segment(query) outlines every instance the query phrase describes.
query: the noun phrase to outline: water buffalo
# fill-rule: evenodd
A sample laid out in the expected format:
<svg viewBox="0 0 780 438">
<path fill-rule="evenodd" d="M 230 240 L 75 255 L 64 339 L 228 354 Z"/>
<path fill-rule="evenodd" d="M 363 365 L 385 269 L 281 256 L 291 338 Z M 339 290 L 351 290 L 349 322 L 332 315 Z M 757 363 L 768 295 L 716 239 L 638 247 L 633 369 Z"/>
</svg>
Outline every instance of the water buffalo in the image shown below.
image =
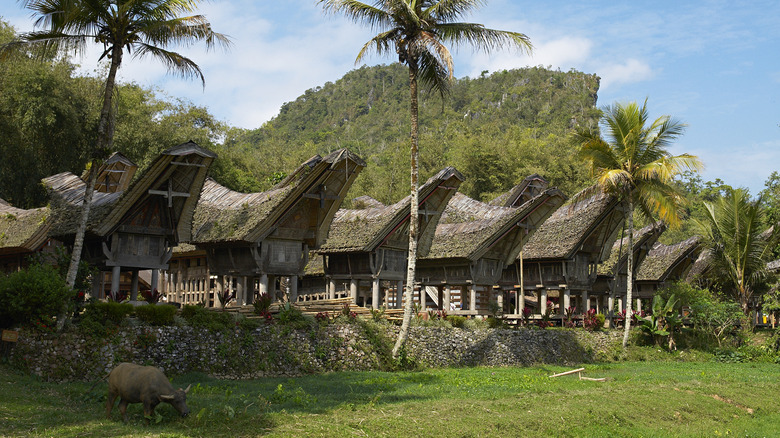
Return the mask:
<svg viewBox="0 0 780 438">
<path fill-rule="evenodd" d="M 190 386 L 185 390 L 179 389 L 175 390 L 167 378 L 160 369 L 152 366 L 141 366 L 129 363 L 121 363 L 112 370 L 108 376 L 108 398 L 106 406 L 106 416 L 110 417 L 116 397 L 120 397 L 119 409 L 125 422 L 128 421 L 126 410 L 128 403 L 143 403 L 144 409 L 144 414 L 147 418 L 153 415 L 155 407 L 161 402 L 170 403 L 184 418 L 190 413 L 186 403 L 186 394 L 189 390 Z"/>
</svg>

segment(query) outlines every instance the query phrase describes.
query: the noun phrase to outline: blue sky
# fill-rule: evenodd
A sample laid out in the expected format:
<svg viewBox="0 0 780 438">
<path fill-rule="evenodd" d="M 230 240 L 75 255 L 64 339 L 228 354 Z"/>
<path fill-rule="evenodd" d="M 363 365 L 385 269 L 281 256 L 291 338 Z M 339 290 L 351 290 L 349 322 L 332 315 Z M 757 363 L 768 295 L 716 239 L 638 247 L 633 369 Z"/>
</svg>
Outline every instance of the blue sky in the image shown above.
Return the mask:
<svg viewBox="0 0 780 438">
<path fill-rule="evenodd" d="M 545 1 L 492 0 L 467 19 L 493 28 L 527 33 L 535 47 L 533 57 L 509 51 L 490 54 L 474 53 L 466 47 L 454 51 L 456 77 L 478 76 L 480 72 L 539 65 L 566 70 L 573 69 L 600 75 L 599 105 L 647 99 L 652 118 L 669 114 L 689 124 L 685 135 L 672 147 L 672 153 L 691 153 L 700 156 L 706 167 L 702 174 L 705 181 L 720 178 L 734 186 L 747 187 L 756 195 L 771 172 L 780 167 L 780 1 Z M 151 60 L 126 60 L 120 78 L 159 88 L 170 96 L 183 98 L 205 106 L 220 119 L 234 126 L 257 128 L 277 114 L 281 105 L 298 97 L 306 90 L 336 80 L 355 67 L 355 55 L 373 33 L 339 16 L 325 15 L 314 0 L 257 1 L 253 0 L 205 1 L 199 9 L 211 22 L 215 30 L 230 35 L 235 43 L 228 53 L 192 48 L 179 49 L 200 64 L 206 77 L 205 91 L 199 83 L 165 75 L 165 68 Z M 32 31 L 32 19 L 16 2 L 4 0 L 0 15 L 21 31 Z M 96 68 L 97 47 L 78 60 L 87 74 Z M 390 63 L 394 59 L 369 57 L 368 64 Z"/>
</svg>

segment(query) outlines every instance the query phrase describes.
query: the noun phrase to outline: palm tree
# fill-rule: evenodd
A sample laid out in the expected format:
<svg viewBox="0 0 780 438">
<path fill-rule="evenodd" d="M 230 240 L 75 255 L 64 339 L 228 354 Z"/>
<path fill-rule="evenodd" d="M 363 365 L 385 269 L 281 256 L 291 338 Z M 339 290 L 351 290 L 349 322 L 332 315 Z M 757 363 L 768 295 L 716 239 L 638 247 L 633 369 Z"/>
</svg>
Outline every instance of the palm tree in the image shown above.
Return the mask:
<svg viewBox="0 0 780 438">
<path fill-rule="evenodd" d="M 635 209 L 653 221 L 654 213 L 671 226 L 679 224 L 678 210 L 684 199 L 673 184 L 673 178 L 685 169 L 697 170 L 702 166 L 697 157 L 686 154 L 671 157 L 667 150 L 672 141 L 682 134 L 686 125 L 667 116 L 659 117 L 648 125 L 649 117 L 646 100 L 641 107 L 635 102 L 610 106 L 603 110 L 602 123 L 606 138 L 589 130 L 576 132 L 575 137 L 581 145 L 580 153 L 588 164 L 592 174 L 596 179 L 595 189 L 620 198 L 626 205 L 624 217 L 628 224 L 628 248 L 633 248 L 634 225 L 633 218 Z M 633 274 L 633 254 L 629 250 L 627 262 L 627 274 L 626 321 L 623 342 L 623 348 L 627 345 L 630 326 Z"/>
<path fill-rule="evenodd" d="M 771 256 L 771 252 L 776 242 L 777 233 L 774 227 L 762 232 L 762 226 L 766 212 L 762 204 L 762 198 L 751 200 L 747 191 L 743 189 L 735 189 L 725 196 L 719 198 L 712 202 L 705 202 L 705 216 L 703 220 L 696 221 L 697 227 L 703 237 L 703 243 L 709 250 L 712 257 L 709 269 L 721 286 L 732 291 L 745 314 L 749 313 L 749 302 L 754 292 L 766 275 L 766 263 Z"/>
<path fill-rule="evenodd" d="M 363 45 L 356 59 L 357 64 L 372 50 L 382 56 L 393 52 L 397 54 L 399 62 L 408 66 L 410 86 L 411 146 L 411 204 L 408 261 L 404 315 L 398 339 L 393 349 L 393 356 L 397 357 L 408 336 L 408 329 L 411 319 L 417 253 L 418 213 L 418 81 L 432 90 L 445 95 L 452 79 L 453 59 L 445 43 L 457 44 L 468 43 L 479 49 L 487 51 L 509 44 L 529 53 L 532 47 L 527 36 L 520 33 L 488 29 L 481 24 L 454 22 L 483 4 L 484 0 L 377 0 L 371 5 L 355 0 L 320 0 L 326 12 L 342 13 L 352 20 L 380 31 L 377 35 Z"/>
<path fill-rule="evenodd" d="M 23 45 L 40 48 L 42 53 L 57 53 L 82 52 L 91 41 L 102 44 L 104 50 L 98 61 L 105 58 L 110 62 L 104 88 L 102 108 L 99 118 L 96 143 L 92 157 L 84 201 L 82 217 L 75 237 L 73 253 L 66 279 L 67 285 L 72 288 L 75 282 L 100 159 L 106 156 L 112 146 L 115 122 L 115 108 L 112 102 L 117 72 L 121 65 L 125 50 L 135 58 L 150 56 L 163 62 L 169 70 L 187 78 L 199 78 L 205 87 L 205 80 L 199 66 L 189 58 L 164 48 L 171 45 L 190 45 L 203 40 L 209 49 L 218 43 L 225 47 L 230 45 L 229 37 L 213 31 L 209 22 L 202 15 L 185 15 L 193 12 L 197 6 L 198 0 L 22 0 L 22 6 L 33 11 L 36 27 L 45 29 L 21 35 L 19 39 L 2 47 L 5 54 Z"/>
</svg>

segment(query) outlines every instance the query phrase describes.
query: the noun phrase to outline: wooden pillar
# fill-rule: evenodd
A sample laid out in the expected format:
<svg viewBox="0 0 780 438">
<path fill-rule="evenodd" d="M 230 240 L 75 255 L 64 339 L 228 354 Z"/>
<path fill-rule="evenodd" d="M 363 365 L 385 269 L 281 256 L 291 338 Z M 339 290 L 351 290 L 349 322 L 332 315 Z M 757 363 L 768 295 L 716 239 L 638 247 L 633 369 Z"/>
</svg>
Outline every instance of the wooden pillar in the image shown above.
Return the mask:
<svg viewBox="0 0 780 438">
<path fill-rule="evenodd" d="M 139 275 L 139 271 L 137 270 L 132 270 L 131 282 L 130 301 L 136 301 L 137 299 L 138 293 Z"/>
<path fill-rule="evenodd" d="M 380 308 L 380 282 L 379 278 L 374 278 L 372 282 L 372 306 L 375 310 Z"/>
<path fill-rule="evenodd" d="M 298 276 L 289 276 L 289 297 L 290 303 L 295 303 L 298 299 Z"/>
<path fill-rule="evenodd" d="M 218 305 L 219 297 L 221 297 L 223 292 L 225 289 L 225 276 L 223 275 L 218 275 L 216 283 L 216 294 L 217 296 L 212 303 L 215 308 Z M 208 303 L 205 304 L 208 306 Z"/>
<path fill-rule="evenodd" d="M 521 286 L 521 288 L 517 290 L 517 297 L 516 302 L 517 314 L 519 315 L 523 315 L 523 312 L 525 308 L 525 297 L 524 290 Z"/>
<path fill-rule="evenodd" d="M 101 296 L 100 281 L 103 275 L 103 271 L 98 271 L 98 273 L 92 275 L 92 285 L 91 296 L 99 299 L 104 297 Z"/>
<path fill-rule="evenodd" d="M 444 293 L 443 300 L 442 309 L 446 311 L 449 311 L 451 307 L 451 292 L 452 290 L 450 285 L 446 285 L 444 288 Z"/>
<path fill-rule="evenodd" d="M 336 283 L 335 279 L 331 277 L 328 281 L 328 298 L 331 299 L 335 299 L 336 297 Z"/>
<path fill-rule="evenodd" d="M 420 286 L 419 295 L 419 303 L 421 311 L 425 311 L 427 307 L 427 291 L 425 285 L 421 284 Z"/>
<path fill-rule="evenodd" d="M 561 304 L 560 309 L 560 316 L 564 316 L 566 311 L 570 306 L 571 308 L 571 292 L 568 288 L 563 291 L 562 298 L 562 300 L 559 300 Z"/>
<path fill-rule="evenodd" d="M 611 327 L 614 327 L 614 303 L 615 295 L 612 291 L 608 296 L 607 303 L 607 310 L 606 310 L 610 328 Z"/>
<path fill-rule="evenodd" d="M 476 311 L 477 291 L 477 286 L 476 284 L 472 284 L 470 288 L 469 310 L 474 311 Z"/>
<path fill-rule="evenodd" d="M 359 284 L 359 280 L 355 279 L 351 279 L 350 284 L 350 296 L 353 300 L 353 304 L 357 305 L 358 296 Z"/>
<path fill-rule="evenodd" d="M 112 277 L 111 290 L 112 294 L 117 294 L 115 293 L 119 292 L 120 285 L 121 267 L 119 266 L 114 266 L 112 270 Z"/>
<path fill-rule="evenodd" d="M 642 302 L 641 298 L 637 297 L 636 300 L 636 305 L 634 309 L 635 310 L 641 313 L 642 307 Z"/>
<path fill-rule="evenodd" d="M 396 283 L 396 309 L 400 309 L 403 308 L 403 301 L 404 289 L 403 280 L 398 280 Z"/>
<path fill-rule="evenodd" d="M 160 271 L 157 269 L 152 269 L 151 278 L 151 283 L 150 287 L 152 291 L 157 290 L 158 290 L 159 274 Z"/>
<path fill-rule="evenodd" d="M 580 313 L 585 314 L 590 308 L 589 295 L 587 290 L 583 290 L 582 292 L 581 303 L 581 309 Z"/>
<path fill-rule="evenodd" d="M 540 315 L 546 314 L 547 310 L 547 290 L 543 288 L 539 290 L 539 299 Z"/>
</svg>

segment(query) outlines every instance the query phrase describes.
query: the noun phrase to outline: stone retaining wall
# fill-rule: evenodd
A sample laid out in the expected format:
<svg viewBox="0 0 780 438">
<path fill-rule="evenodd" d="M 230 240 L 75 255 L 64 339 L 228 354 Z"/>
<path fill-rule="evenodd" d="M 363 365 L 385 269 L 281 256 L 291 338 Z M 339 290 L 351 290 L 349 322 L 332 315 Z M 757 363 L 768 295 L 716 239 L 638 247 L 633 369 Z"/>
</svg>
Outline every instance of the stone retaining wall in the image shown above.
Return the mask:
<svg viewBox="0 0 780 438">
<path fill-rule="evenodd" d="M 309 330 L 294 330 L 280 325 L 269 325 L 250 331 L 217 332 L 189 327 L 131 327 L 111 337 L 99 339 L 76 334 L 48 335 L 23 331 L 11 354 L 11 361 L 30 373 L 51 381 L 92 381 L 104 377 L 119 361 L 159 366 L 170 376 L 190 372 L 202 372 L 219 378 L 236 379 L 270 376 L 288 376 L 346 370 L 375 370 L 388 369 L 390 353 L 398 327 L 359 322 L 351 324 L 336 324 Z M 569 330 L 499 329 L 469 329 L 425 327 L 412 327 L 407 345 L 406 360 L 420 367 L 495 366 L 524 366 L 537 363 L 572 364 L 591 362 L 602 352 L 620 343 L 619 333 L 588 333 L 580 329 Z"/>
</svg>

